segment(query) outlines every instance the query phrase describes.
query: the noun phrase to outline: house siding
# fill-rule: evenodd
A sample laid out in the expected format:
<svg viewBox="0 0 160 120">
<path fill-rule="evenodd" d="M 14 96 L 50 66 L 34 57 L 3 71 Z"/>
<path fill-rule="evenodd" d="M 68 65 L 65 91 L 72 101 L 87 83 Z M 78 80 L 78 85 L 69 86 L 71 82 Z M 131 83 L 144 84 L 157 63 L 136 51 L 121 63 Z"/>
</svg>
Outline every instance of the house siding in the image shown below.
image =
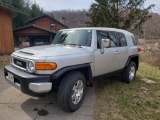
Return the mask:
<svg viewBox="0 0 160 120">
<path fill-rule="evenodd" d="M 14 45 L 13 34 L 12 27 L 11 14 L 5 11 L 1 10 L 0 11 L 0 54 L 11 53 L 14 51 Z"/>
<path fill-rule="evenodd" d="M 38 19 L 37 19 L 28 23 L 28 25 L 36 24 L 34 25 L 39 26 L 47 29 L 52 30 L 56 32 L 57 32 L 61 29 L 62 29 L 66 28 L 57 22 L 53 20 L 46 16 L 43 17 Z M 51 24 L 55 24 L 56 26 L 51 28 Z"/>
</svg>

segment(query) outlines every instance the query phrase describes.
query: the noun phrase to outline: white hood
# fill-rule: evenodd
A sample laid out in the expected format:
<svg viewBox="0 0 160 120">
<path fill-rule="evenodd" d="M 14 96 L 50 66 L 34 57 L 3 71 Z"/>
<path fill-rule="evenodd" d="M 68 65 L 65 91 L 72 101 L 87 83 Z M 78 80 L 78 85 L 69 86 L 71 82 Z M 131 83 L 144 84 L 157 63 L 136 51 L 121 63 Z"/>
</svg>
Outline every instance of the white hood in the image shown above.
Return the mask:
<svg viewBox="0 0 160 120">
<path fill-rule="evenodd" d="M 46 46 L 41 46 L 33 47 L 22 49 L 18 51 L 17 51 L 13 54 L 17 55 L 20 54 L 24 54 L 33 56 L 42 57 L 49 57 L 53 56 L 51 57 L 58 56 L 71 55 L 76 54 L 80 54 L 84 53 L 91 52 L 91 49 L 87 48 L 79 47 L 75 46 L 71 46 L 55 45 L 44 45 Z"/>
</svg>

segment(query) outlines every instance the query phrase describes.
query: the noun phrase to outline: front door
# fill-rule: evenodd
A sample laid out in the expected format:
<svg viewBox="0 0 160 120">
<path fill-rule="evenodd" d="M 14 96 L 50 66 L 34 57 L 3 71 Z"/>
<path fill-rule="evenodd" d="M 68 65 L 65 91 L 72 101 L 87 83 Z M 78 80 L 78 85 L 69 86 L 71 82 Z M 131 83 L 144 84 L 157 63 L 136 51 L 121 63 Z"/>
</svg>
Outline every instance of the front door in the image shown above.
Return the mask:
<svg viewBox="0 0 160 120">
<path fill-rule="evenodd" d="M 120 62 L 118 58 L 119 58 L 119 52 L 117 40 L 116 35 L 114 32 L 106 31 L 97 31 L 97 50 L 95 52 L 95 76 L 97 76 L 109 73 L 114 71 L 119 70 L 120 66 L 119 67 L 119 62 Z M 104 39 L 110 39 L 111 41 L 110 48 L 103 48 L 105 49 L 104 54 L 101 54 L 100 52 L 100 48 L 101 40 Z"/>
</svg>

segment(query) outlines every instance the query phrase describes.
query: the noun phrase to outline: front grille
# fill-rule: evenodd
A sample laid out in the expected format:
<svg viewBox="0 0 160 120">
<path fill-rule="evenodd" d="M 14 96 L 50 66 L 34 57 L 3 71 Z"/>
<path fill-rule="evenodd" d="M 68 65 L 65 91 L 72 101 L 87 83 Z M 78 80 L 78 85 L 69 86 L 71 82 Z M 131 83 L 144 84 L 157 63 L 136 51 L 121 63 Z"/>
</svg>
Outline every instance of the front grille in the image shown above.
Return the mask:
<svg viewBox="0 0 160 120">
<path fill-rule="evenodd" d="M 15 65 L 22 68 L 26 69 L 27 67 L 27 65 L 25 61 L 19 60 L 14 58 L 13 60 Z"/>
</svg>

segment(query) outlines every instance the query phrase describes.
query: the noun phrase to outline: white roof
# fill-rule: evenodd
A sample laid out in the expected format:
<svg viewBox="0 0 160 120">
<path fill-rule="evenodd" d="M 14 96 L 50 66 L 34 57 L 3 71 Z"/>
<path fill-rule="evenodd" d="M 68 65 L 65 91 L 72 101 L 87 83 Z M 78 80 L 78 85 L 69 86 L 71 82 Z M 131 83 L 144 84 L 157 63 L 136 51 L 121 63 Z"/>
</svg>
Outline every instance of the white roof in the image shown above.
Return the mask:
<svg viewBox="0 0 160 120">
<path fill-rule="evenodd" d="M 121 29 L 114 28 L 102 27 L 87 27 L 83 28 L 77 28 L 65 29 L 62 30 L 99 30 L 112 31 L 120 32 L 125 34 L 132 35 L 133 35 L 133 34 L 125 30 Z"/>
</svg>

